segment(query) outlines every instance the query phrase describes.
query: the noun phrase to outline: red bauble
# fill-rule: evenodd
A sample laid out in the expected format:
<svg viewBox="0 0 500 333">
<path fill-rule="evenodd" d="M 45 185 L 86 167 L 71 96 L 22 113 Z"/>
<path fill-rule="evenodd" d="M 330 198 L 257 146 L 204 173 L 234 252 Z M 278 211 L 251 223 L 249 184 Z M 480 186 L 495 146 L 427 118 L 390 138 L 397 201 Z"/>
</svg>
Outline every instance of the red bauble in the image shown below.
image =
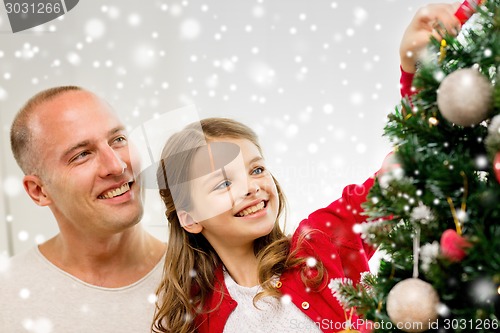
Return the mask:
<svg viewBox="0 0 500 333">
<path fill-rule="evenodd" d="M 497 153 L 494 159 L 493 163 L 493 167 L 497 181 L 500 183 L 500 152 L 497 152 Z"/>
<path fill-rule="evenodd" d="M 442 234 L 440 244 L 441 248 L 441 252 L 445 258 L 453 262 L 458 262 L 462 260 L 466 255 L 466 251 L 464 251 L 473 245 L 461 236 L 456 233 L 456 231 L 452 229 L 448 229 Z"/>
</svg>

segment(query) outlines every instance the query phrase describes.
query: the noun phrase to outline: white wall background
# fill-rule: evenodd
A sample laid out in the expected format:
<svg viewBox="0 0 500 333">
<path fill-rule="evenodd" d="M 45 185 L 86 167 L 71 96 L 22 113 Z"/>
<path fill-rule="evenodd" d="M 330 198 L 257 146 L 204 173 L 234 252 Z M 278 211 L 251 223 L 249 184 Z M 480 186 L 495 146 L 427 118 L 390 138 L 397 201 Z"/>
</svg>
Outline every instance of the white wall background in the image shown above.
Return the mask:
<svg viewBox="0 0 500 333">
<path fill-rule="evenodd" d="M 0 201 L 0 253 L 15 253 L 51 237 L 58 230 L 48 208 L 39 208 L 29 200 L 21 185 L 22 175 L 11 155 L 8 133 L 14 115 L 27 98 L 44 88 L 67 84 L 81 85 L 100 94 L 114 106 L 130 129 L 164 112 L 195 103 L 200 117 L 229 116 L 248 124 L 260 134 L 268 162 L 285 189 L 291 206 L 290 229 L 310 211 L 328 203 L 339 196 L 344 185 L 362 181 L 377 169 L 390 147 L 382 133 L 386 118 L 399 101 L 399 43 L 404 29 L 418 7 L 433 1 L 377 0 L 188 0 L 182 1 L 162 0 L 140 1 L 106 0 L 84 0 L 62 18 L 23 32 L 12 34 L 4 7 L 0 8 L 0 122 L 1 126 Z M 159 238 L 166 239 L 163 210 L 154 191 L 147 195 L 146 213 L 142 223 Z"/>
</svg>

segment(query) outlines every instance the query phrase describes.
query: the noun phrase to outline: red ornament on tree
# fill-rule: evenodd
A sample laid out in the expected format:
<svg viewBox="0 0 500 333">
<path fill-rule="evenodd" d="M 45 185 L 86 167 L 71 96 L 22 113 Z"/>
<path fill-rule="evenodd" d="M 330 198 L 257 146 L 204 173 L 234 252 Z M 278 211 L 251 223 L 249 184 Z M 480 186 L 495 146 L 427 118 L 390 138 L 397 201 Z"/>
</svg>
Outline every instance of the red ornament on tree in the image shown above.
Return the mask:
<svg viewBox="0 0 500 333">
<path fill-rule="evenodd" d="M 484 0 L 465 0 L 461 5 L 455 14 L 455 15 L 459 20 L 462 25 L 476 12 L 477 6 L 478 6 L 484 2 Z"/>
<path fill-rule="evenodd" d="M 442 234 L 440 243 L 441 251 L 444 257 L 453 262 L 458 262 L 462 260 L 466 255 L 466 249 L 470 248 L 473 245 L 460 235 L 453 229 L 448 229 Z"/>
<path fill-rule="evenodd" d="M 493 167 L 496 178 L 499 183 L 500 183 L 500 152 L 497 152 L 497 153 L 494 159 L 493 163 Z"/>
</svg>

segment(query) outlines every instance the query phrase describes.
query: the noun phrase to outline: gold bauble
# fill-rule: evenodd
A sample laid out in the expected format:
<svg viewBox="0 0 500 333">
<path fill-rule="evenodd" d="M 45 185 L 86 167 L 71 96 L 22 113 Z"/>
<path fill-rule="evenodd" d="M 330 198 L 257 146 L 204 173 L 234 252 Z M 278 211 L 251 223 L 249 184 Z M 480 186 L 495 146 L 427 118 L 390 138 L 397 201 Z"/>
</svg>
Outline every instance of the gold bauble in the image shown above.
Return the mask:
<svg viewBox="0 0 500 333">
<path fill-rule="evenodd" d="M 423 332 L 429 329 L 430 324 L 435 321 L 438 317 L 437 307 L 439 303 L 439 297 L 432 285 L 417 278 L 409 278 L 398 283 L 392 288 L 388 295 L 386 304 L 387 312 L 392 322 L 400 329 L 406 332 L 410 332 L 414 333 Z"/>
<path fill-rule="evenodd" d="M 489 80 L 477 70 L 473 68 L 464 68 L 455 71 L 446 76 L 440 84 L 437 93 L 437 103 L 439 110 L 444 118 L 453 123 L 463 126 L 472 126 L 478 124 L 487 118 L 493 104 L 493 89 Z"/>
</svg>

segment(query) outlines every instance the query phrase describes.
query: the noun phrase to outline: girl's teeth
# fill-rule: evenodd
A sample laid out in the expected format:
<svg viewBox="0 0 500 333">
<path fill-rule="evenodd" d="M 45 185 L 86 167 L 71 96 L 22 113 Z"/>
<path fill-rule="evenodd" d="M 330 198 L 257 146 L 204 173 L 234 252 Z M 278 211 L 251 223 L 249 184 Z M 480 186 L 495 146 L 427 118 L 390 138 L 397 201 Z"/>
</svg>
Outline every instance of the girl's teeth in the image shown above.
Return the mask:
<svg viewBox="0 0 500 333">
<path fill-rule="evenodd" d="M 242 217 L 256 212 L 263 209 L 265 205 L 263 201 L 258 204 L 248 208 L 242 211 L 237 214 L 238 217 Z"/>
</svg>

